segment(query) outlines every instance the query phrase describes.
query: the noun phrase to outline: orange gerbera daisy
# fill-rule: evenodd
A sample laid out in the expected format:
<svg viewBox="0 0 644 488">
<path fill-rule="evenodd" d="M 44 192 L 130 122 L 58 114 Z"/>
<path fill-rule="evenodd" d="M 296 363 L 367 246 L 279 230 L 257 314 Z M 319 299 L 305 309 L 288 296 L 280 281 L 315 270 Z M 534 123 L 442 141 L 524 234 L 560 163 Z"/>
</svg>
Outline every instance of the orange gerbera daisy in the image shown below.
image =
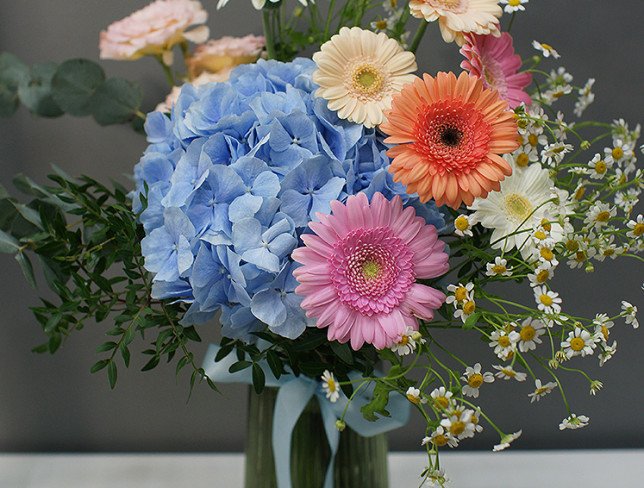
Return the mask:
<svg viewBox="0 0 644 488">
<path fill-rule="evenodd" d="M 394 96 L 391 109 L 387 114 L 387 121 L 380 126 L 381 130 L 389 136 L 384 143 L 397 144 L 386 153 L 393 158 L 390 168 L 395 180 L 404 183 L 409 193 L 417 193 L 423 203 L 434 197 L 437 205 L 446 204 L 455 209 L 463 202 L 470 206 L 475 197 L 486 197 L 490 191 L 498 191 L 502 180 L 512 172 L 511 166 L 499 155 L 512 152 L 518 148 L 517 127 L 513 112 L 509 110 L 507 102 L 501 99 L 497 91 L 484 88 L 481 80 L 464 72 L 457 78 L 455 74 L 441 72 L 434 78 L 426 74 L 405 86 L 400 93 Z"/>
</svg>

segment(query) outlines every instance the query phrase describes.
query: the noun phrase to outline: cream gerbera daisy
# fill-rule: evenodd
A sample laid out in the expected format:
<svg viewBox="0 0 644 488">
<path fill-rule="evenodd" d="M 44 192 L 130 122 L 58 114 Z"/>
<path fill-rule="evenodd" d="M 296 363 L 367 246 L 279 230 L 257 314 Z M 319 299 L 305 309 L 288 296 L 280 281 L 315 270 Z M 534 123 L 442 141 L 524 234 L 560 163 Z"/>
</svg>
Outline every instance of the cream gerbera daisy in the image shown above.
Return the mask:
<svg viewBox="0 0 644 488">
<path fill-rule="evenodd" d="M 404 85 L 414 80 L 417 66 L 414 54 L 404 50 L 397 41 L 388 37 L 383 33 L 376 33 L 356 27 L 351 28 L 343 27 L 338 34 L 322 45 L 321 50 L 313 55 L 313 59 L 319 68 L 313 73 L 313 79 L 319 86 L 316 95 L 327 100 L 329 109 L 337 111 L 339 117 L 369 127 L 373 127 L 384 122 L 384 111 L 390 108 L 393 94 L 398 93 Z"/>
<path fill-rule="evenodd" d="M 543 221 L 552 222 L 548 237 L 555 242 L 560 242 L 563 238 L 563 227 L 553 217 L 560 211 L 552 200 L 551 188 L 555 185 L 550 178 L 548 170 L 535 163 L 521 171 L 515 171 L 513 167 L 513 174 L 501 182 L 499 191 L 490 192 L 486 198 L 477 198 L 469 208 L 475 211 L 471 216 L 484 227 L 494 229 L 491 237 L 492 247 L 496 249 L 503 249 L 505 253 L 515 247 L 520 250 L 524 259 L 528 259 L 536 248 L 536 244 L 531 237 L 536 221 L 537 226 Z"/>
<path fill-rule="evenodd" d="M 411 0 L 409 4 L 411 15 L 418 18 L 424 19 L 429 22 L 439 20 L 439 26 L 443 39 L 447 42 L 456 41 L 459 46 L 463 45 L 465 41 L 464 37 L 465 33 L 500 36 L 498 18 L 500 18 L 503 12 L 497 0 Z"/>
</svg>

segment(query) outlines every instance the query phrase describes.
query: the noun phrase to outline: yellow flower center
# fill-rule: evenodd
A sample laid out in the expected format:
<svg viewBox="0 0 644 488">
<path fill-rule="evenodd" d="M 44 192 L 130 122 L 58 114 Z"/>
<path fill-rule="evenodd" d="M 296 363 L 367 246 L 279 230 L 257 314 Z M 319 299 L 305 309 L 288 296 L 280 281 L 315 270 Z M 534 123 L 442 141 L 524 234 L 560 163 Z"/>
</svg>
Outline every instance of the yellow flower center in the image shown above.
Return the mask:
<svg viewBox="0 0 644 488">
<path fill-rule="evenodd" d="M 517 220 L 522 221 L 526 220 L 530 215 L 532 213 L 533 207 L 529 200 L 523 196 L 515 193 L 505 196 L 505 203 L 506 209 L 511 216 Z"/>
<path fill-rule="evenodd" d="M 602 211 L 597 214 L 596 219 L 599 222 L 608 222 L 608 221 L 610 218 L 610 212 L 608 211 Z"/>
<path fill-rule="evenodd" d="M 446 409 L 449 405 L 449 400 L 447 397 L 443 396 L 438 396 L 440 397 L 435 398 L 435 404 L 436 404 L 441 408 Z"/>
<path fill-rule="evenodd" d="M 543 240 L 547 238 L 547 234 L 542 230 L 537 230 L 539 231 L 535 232 L 534 237 L 540 240 Z"/>
<path fill-rule="evenodd" d="M 528 141 L 531 146 L 536 147 L 538 143 L 538 139 L 537 135 L 533 134 L 530 134 L 528 137 Z"/>
<path fill-rule="evenodd" d="M 468 385 L 473 388 L 478 388 L 483 384 L 484 380 L 482 375 L 478 373 L 474 373 L 469 376 L 468 381 Z"/>
<path fill-rule="evenodd" d="M 601 332 L 606 342 L 607 340 L 608 342 L 609 335 L 610 333 L 608 328 L 604 325 L 602 325 L 601 328 Z"/>
<path fill-rule="evenodd" d="M 623 149 L 619 147 L 615 147 L 614 149 L 613 147 L 612 154 L 613 158 L 617 160 L 621 159 L 624 155 L 624 153 Z"/>
<path fill-rule="evenodd" d="M 454 293 L 455 299 L 460 302 L 465 300 L 467 297 L 467 290 L 465 287 L 461 286 L 457 288 L 456 289 Z"/>
<path fill-rule="evenodd" d="M 516 372 L 514 370 L 510 369 L 505 369 L 505 368 L 500 371 L 506 376 L 513 378 L 516 376 Z"/>
<path fill-rule="evenodd" d="M 596 173 L 601 174 L 605 174 L 607 169 L 607 165 L 606 165 L 605 161 L 601 160 L 596 163 L 594 168 Z"/>
<path fill-rule="evenodd" d="M 529 157 L 526 153 L 522 152 L 517 156 L 516 160 L 516 164 L 520 167 L 527 167 L 529 163 Z"/>
<path fill-rule="evenodd" d="M 586 258 L 586 253 L 583 251 L 578 251 L 575 255 L 575 260 L 579 262 L 583 262 Z"/>
<path fill-rule="evenodd" d="M 535 337 L 536 333 L 535 329 L 531 326 L 527 325 L 522 328 L 520 332 L 520 336 L 522 341 L 529 341 L 533 339 Z"/>
<path fill-rule="evenodd" d="M 536 279 L 537 283 L 542 284 L 546 282 L 548 280 L 549 276 L 549 271 L 544 269 L 545 270 L 541 270 L 536 276 Z"/>
<path fill-rule="evenodd" d="M 540 249 L 540 256 L 544 259 L 548 261 L 552 261 L 554 257 L 554 253 L 549 248 L 545 247 Z"/>
<path fill-rule="evenodd" d="M 403 345 L 403 346 L 408 344 L 409 342 L 409 336 L 405 335 L 402 335 L 401 339 L 398 343 L 399 345 Z"/>
<path fill-rule="evenodd" d="M 554 48 L 550 45 L 545 43 L 541 43 L 542 48 L 548 51 L 552 51 L 553 49 Z"/>
<path fill-rule="evenodd" d="M 385 82 L 383 75 L 377 67 L 371 64 L 362 64 L 355 68 L 351 77 L 353 87 L 356 91 L 359 94 L 366 98 L 372 98 L 381 93 L 383 87 Z"/>
<path fill-rule="evenodd" d="M 579 242 L 575 240 L 568 240 L 565 245 L 567 250 L 571 252 L 576 252 L 579 248 Z"/>
<path fill-rule="evenodd" d="M 535 394 L 538 396 L 542 395 L 548 392 L 550 388 L 546 387 L 540 387 L 542 388 L 538 388 L 535 390 Z"/>
<path fill-rule="evenodd" d="M 366 261 L 362 267 L 362 271 L 364 278 L 369 279 L 374 279 L 378 277 L 380 270 L 380 266 L 377 262 L 373 261 Z"/>
<path fill-rule="evenodd" d="M 500 336 L 497 342 L 498 342 L 499 345 L 505 348 L 509 347 L 511 343 L 511 342 L 508 336 Z"/>
<path fill-rule="evenodd" d="M 406 396 L 409 401 L 414 404 L 418 405 L 420 402 L 420 398 L 421 397 L 410 394 L 407 394 Z"/>
<path fill-rule="evenodd" d="M 585 343 L 583 339 L 579 337 L 576 337 L 571 340 L 570 341 L 570 348 L 575 351 L 580 351 L 585 347 Z"/>
<path fill-rule="evenodd" d="M 327 387 L 330 392 L 334 392 L 337 390 L 337 386 L 335 381 L 332 379 L 328 379 L 327 383 Z"/>
<path fill-rule="evenodd" d="M 375 28 L 379 30 L 383 30 L 387 28 L 387 21 L 383 19 L 384 20 L 379 20 L 375 22 Z"/>
<path fill-rule="evenodd" d="M 633 234 L 638 237 L 643 235 L 644 233 L 644 223 L 636 223 L 633 229 Z"/>
<path fill-rule="evenodd" d="M 513 7 L 517 7 L 517 6 L 521 5 L 521 0 L 508 0 L 508 5 Z"/>
<path fill-rule="evenodd" d="M 465 423 L 459 420 L 456 421 L 451 423 L 449 430 L 452 435 L 457 436 L 463 433 L 466 427 Z"/>
<path fill-rule="evenodd" d="M 438 434 L 432 437 L 432 443 L 438 447 L 442 447 L 446 445 L 448 442 L 448 437 L 443 434 Z"/>
<path fill-rule="evenodd" d="M 475 303 L 472 301 L 467 301 L 463 306 L 463 311 L 466 315 L 470 315 L 475 311 L 476 307 Z"/>
<path fill-rule="evenodd" d="M 469 222 L 466 216 L 461 215 L 455 219 L 455 227 L 460 231 L 464 231 L 468 229 L 469 227 Z"/>
<path fill-rule="evenodd" d="M 613 248 L 608 248 L 604 250 L 602 254 L 607 257 L 610 257 L 614 255 L 615 253 L 615 249 Z"/>
<path fill-rule="evenodd" d="M 552 229 L 552 225 L 550 221 L 546 218 L 543 218 L 540 223 L 540 224 L 543 228 L 545 231 L 550 232 Z"/>
<path fill-rule="evenodd" d="M 540 302 L 544 305 L 547 306 L 551 306 L 553 303 L 553 298 L 546 294 L 541 294 L 539 298 Z"/>
<path fill-rule="evenodd" d="M 502 274 L 506 272 L 507 272 L 507 267 L 503 265 L 494 265 L 492 268 L 493 273 L 497 274 Z"/>
<path fill-rule="evenodd" d="M 587 189 L 583 186 L 580 186 L 576 191 L 574 197 L 575 199 L 579 201 L 580 200 L 584 197 L 586 190 Z"/>
</svg>

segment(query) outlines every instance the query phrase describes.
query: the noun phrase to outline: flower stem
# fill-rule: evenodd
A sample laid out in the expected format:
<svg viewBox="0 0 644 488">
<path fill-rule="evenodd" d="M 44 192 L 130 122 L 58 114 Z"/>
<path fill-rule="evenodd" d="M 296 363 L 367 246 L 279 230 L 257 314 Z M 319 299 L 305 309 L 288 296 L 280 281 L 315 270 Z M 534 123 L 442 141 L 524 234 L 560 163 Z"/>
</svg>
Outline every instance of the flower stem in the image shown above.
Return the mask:
<svg viewBox="0 0 644 488">
<path fill-rule="evenodd" d="M 176 84 L 173 73 L 171 67 L 165 64 L 163 60 L 162 56 L 158 55 L 160 56 L 155 56 L 155 57 L 161 66 L 163 70 L 170 87 L 174 87 Z"/>
<path fill-rule="evenodd" d="M 415 53 L 424 35 L 428 25 L 428 22 L 421 20 L 421 23 L 418 28 L 415 34 L 409 49 L 413 53 Z"/>
<path fill-rule="evenodd" d="M 271 24 L 271 14 L 269 9 L 263 9 L 262 14 L 262 22 L 264 34 L 266 42 L 266 47 L 267 51 L 268 59 L 276 59 L 275 41 Z"/>
</svg>

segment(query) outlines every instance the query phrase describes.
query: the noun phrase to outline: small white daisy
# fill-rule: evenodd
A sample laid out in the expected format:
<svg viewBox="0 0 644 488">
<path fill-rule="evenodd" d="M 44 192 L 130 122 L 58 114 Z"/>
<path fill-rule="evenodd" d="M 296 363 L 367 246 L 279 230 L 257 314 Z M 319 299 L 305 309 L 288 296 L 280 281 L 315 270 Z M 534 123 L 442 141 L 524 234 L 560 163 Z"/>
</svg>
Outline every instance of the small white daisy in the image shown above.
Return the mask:
<svg viewBox="0 0 644 488">
<path fill-rule="evenodd" d="M 588 425 L 589 421 L 589 417 L 582 415 L 578 416 L 574 414 L 572 414 L 563 420 L 559 425 L 559 430 L 572 429 L 577 429 L 582 428 Z"/>
<path fill-rule="evenodd" d="M 512 276 L 512 267 L 507 267 L 507 260 L 498 256 L 496 256 L 494 263 L 487 263 L 486 268 L 487 266 L 486 276 Z"/>
<path fill-rule="evenodd" d="M 474 437 L 476 430 L 476 424 L 472 422 L 473 414 L 473 410 L 465 410 L 459 415 L 451 415 L 447 418 L 441 420 L 440 425 L 444 427 L 446 431 L 450 433 L 454 437 L 460 440 L 467 438 Z"/>
<path fill-rule="evenodd" d="M 463 303 L 461 308 L 457 309 L 454 314 L 454 318 L 459 318 L 465 323 L 470 316 L 475 312 L 476 308 L 476 304 L 474 300 L 468 300 Z"/>
<path fill-rule="evenodd" d="M 569 359 L 575 356 L 580 356 L 584 357 L 588 355 L 592 355 L 596 346 L 595 338 L 586 330 L 576 326 L 575 330 L 570 332 L 567 339 L 561 343 L 561 346 L 568 359 Z"/>
<path fill-rule="evenodd" d="M 455 234 L 461 237 L 467 236 L 472 237 L 473 235 L 472 231 L 472 227 L 476 224 L 475 220 L 470 215 L 460 214 L 454 221 L 455 230 Z"/>
<path fill-rule="evenodd" d="M 447 290 L 450 294 L 447 298 L 446 301 L 447 304 L 454 304 L 455 308 L 460 304 L 472 299 L 474 295 L 473 289 L 475 285 L 471 282 L 464 285 L 461 282 L 456 285 L 452 284 L 448 285 Z"/>
<path fill-rule="evenodd" d="M 508 448 L 514 440 L 518 439 L 521 436 L 522 432 L 520 429 L 519 431 L 511 434 L 508 434 L 502 437 L 500 443 L 494 446 L 493 451 L 496 452 L 502 451 Z"/>
<path fill-rule="evenodd" d="M 627 223 L 627 227 L 631 230 L 625 235 L 633 239 L 641 239 L 644 234 L 644 216 L 640 213 L 635 220 L 631 220 Z"/>
<path fill-rule="evenodd" d="M 550 382 L 544 385 L 543 386 L 540 379 L 535 379 L 535 388 L 534 392 L 528 395 L 531 399 L 531 404 L 535 401 L 539 401 L 541 397 L 542 397 L 550 393 L 553 389 L 557 387 L 557 383 L 553 382 Z"/>
<path fill-rule="evenodd" d="M 596 314 L 593 324 L 595 327 L 595 336 L 601 341 L 606 343 L 608 341 L 610 333 L 610 329 L 614 326 L 614 322 L 609 319 L 608 315 L 604 314 Z"/>
<path fill-rule="evenodd" d="M 420 445 L 425 445 L 430 442 L 437 447 L 442 447 L 446 445 L 453 448 L 458 446 L 458 439 L 455 437 L 440 424 L 436 429 L 429 437 L 425 437 Z"/>
<path fill-rule="evenodd" d="M 549 290 L 544 286 L 535 286 L 533 289 L 538 309 L 546 313 L 557 313 L 561 312 L 561 306 L 562 300 L 557 292 Z"/>
<path fill-rule="evenodd" d="M 607 172 L 611 167 L 613 163 L 608 163 L 602 159 L 600 154 L 596 154 L 593 158 L 588 164 L 590 170 L 588 174 L 589 174 L 592 179 L 603 179 Z"/>
<path fill-rule="evenodd" d="M 449 391 L 443 386 L 435 389 L 430 393 L 430 397 L 431 397 L 434 404 L 437 408 L 445 410 L 451 406 L 453 393 Z"/>
<path fill-rule="evenodd" d="M 408 355 L 415 351 L 419 344 L 427 342 L 422 338 L 421 334 L 412 327 L 406 326 L 404 333 L 400 335 L 400 336 L 390 349 L 395 353 L 401 356 Z"/>
<path fill-rule="evenodd" d="M 632 147 L 621 139 L 615 139 L 613 142 L 613 147 L 611 148 L 609 147 L 604 149 L 605 160 L 610 162 L 623 163 L 631 160 L 634 156 L 634 152 Z"/>
<path fill-rule="evenodd" d="M 493 368 L 498 370 L 498 372 L 494 374 L 497 378 L 507 380 L 514 379 L 520 382 L 525 381 L 528 375 L 525 373 L 515 371 L 511 365 L 504 366 L 500 365 L 493 365 Z"/>
<path fill-rule="evenodd" d="M 579 97 L 575 104 L 574 113 L 577 117 L 581 117 L 583 113 L 588 106 L 594 102 L 595 96 L 592 89 L 596 79 L 590 78 L 583 87 L 579 89 L 578 93 Z"/>
<path fill-rule="evenodd" d="M 500 359 L 505 360 L 516 350 L 516 345 L 520 338 L 519 334 L 513 330 L 508 333 L 506 330 L 496 330 L 491 333 L 489 346 L 494 348 L 494 352 Z M 516 326 L 516 323 L 511 325 Z"/>
<path fill-rule="evenodd" d="M 450 479 L 446 477 L 445 472 L 443 468 L 437 469 L 428 470 L 423 484 L 423 488 L 442 488 L 446 487 Z"/>
<path fill-rule="evenodd" d="M 540 263 L 533 273 L 528 275 L 528 279 L 532 287 L 543 285 L 549 280 L 553 278 L 555 268 Z"/>
<path fill-rule="evenodd" d="M 524 4 L 528 4 L 529 0 L 500 0 L 501 4 L 505 5 L 504 10 L 507 13 L 512 13 L 520 11 L 525 11 Z"/>
<path fill-rule="evenodd" d="M 640 326 L 636 316 L 638 310 L 636 306 L 633 305 L 626 301 L 622 301 L 622 313 L 625 314 L 625 320 L 626 324 L 631 324 L 634 329 L 636 329 Z"/>
<path fill-rule="evenodd" d="M 585 223 L 598 229 L 607 225 L 611 218 L 615 217 L 617 212 L 615 207 L 611 207 L 608 203 L 596 202 L 589 210 L 584 222 Z"/>
<path fill-rule="evenodd" d="M 560 163 L 563 159 L 566 154 L 570 152 L 574 149 L 572 145 L 561 142 L 556 142 L 546 146 L 542 151 L 541 154 L 542 161 L 547 165 L 556 165 Z"/>
<path fill-rule="evenodd" d="M 417 405 L 423 403 L 423 404 L 427 402 L 427 400 L 426 399 L 421 397 L 421 393 L 419 389 L 410 386 L 406 392 L 406 396 L 408 400 L 412 403 Z"/>
<path fill-rule="evenodd" d="M 606 344 L 601 346 L 601 351 L 599 354 L 599 366 L 602 367 L 607 361 L 611 359 L 616 352 L 617 348 L 617 341 L 613 341 L 613 345 L 609 346 Z"/>
<path fill-rule="evenodd" d="M 536 349 L 537 345 L 542 343 L 540 336 L 546 333 L 544 323 L 539 320 L 528 317 L 522 323 L 519 333 L 520 339 L 518 345 L 520 352 L 527 352 Z"/>
<path fill-rule="evenodd" d="M 492 373 L 488 372 L 482 373 L 480 363 L 476 363 L 472 368 L 468 366 L 462 378 L 467 384 L 463 386 L 462 390 L 463 394 L 477 399 L 479 395 L 479 388 L 485 383 L 490 383 L 494 381 L 494 377 Z"/>
<path fill-rule="evenodd" d="M 559 54 L 553 47 L 548 44 L 539 42 L 534 39 L 532 45 L 536 50 L 541 51 L 544 57 L 547 58 L 551 56 L 555 59 L 561 58 Z"/>
<path fill-rule="evenodd" d="M 325 370 L 321 378 L 322 380 L 322 387 L 326 394 L 326 398 L 330 400 L 330 402 L 334 403 L 338 400 L 340 395 L 340 391 L 339 386 L 333 374 L 329 371 Z"/>
</svg>

